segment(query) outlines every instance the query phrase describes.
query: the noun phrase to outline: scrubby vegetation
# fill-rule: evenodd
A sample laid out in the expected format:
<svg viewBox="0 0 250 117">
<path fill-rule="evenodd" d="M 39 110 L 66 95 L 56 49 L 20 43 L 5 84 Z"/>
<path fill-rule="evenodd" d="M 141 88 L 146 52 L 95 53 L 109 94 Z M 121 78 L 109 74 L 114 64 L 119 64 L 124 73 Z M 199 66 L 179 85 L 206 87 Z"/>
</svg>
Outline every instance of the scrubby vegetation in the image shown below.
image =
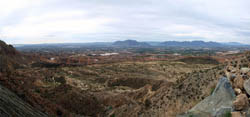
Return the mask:
<svg viewBox="0 0 250 117">
<path fill-rule="evenodd" d="M 210 95 L 213 91 L 219 78 L 226 75 L 223 63 L 225 60 L 224 56 L 209 57 L 205 56 L 160 55 L 155 55 L 151 53 L 152 49 L 144 50 L 152 54 L 147 54 L 137 48 L 129 48 L 126 50 L 131 50 L 133 54 L 116 55 L 107 57 L 93 55 L 89 56 L 85 53 L 83 57 L 80 49 L 73 54 L 71 52 L 63 51 L 61 53 L 55 50 L 44 53 L 39 51 L 41 55 L 34 54 L 38 51 L 30 52 L 24 51 L 25 55 L 18 52 L 9 52 L 13 54 L 1 52 L 0 57 L 0 64 L 1 68 L 0 75 L 0 84 L 8 88 L 17 94 L 21 98 L 37 109 L 52 116 L 114 116 L 118 117 L 123 116 L 176 116 L 176 114 L 185 112 L 206 97 Z M 99 48 L 99 51 L 114 51 Z M 89 52 L 90 53 L 98 51 L 98 48 Z M 133 53 L 135 49 L 142 52 Z M 26 62 L 18 62 L 17 58 Z M 239 67 L 245 67 L 247 64 Z M 233 56 L 225 56 L 229 58 Z M 69 59 L 65 56 L 70 56 Z M 5 46 L 12 48 L 11 46 Z M 7 69 L 9 73 L 5 71 Z"/>
</svg>

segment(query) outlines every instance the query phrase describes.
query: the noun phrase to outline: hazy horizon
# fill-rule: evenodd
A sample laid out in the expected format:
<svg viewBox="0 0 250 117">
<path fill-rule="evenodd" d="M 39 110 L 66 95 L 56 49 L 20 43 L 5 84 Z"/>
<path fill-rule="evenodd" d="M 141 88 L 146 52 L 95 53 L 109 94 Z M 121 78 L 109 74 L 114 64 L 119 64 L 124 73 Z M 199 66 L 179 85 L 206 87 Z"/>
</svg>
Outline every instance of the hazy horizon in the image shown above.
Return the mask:
<svg viewBox="0 0 250 117">
<path fill-rule="evenodd" d="M 0 39 L 10 44 L 31 44 L 54 43 L 77 43 L 100 42 L 114 42 L 114 41 L 131 39 L 139 41 L 192 41 L 196 40 L 222 42 L 239 42 L 245 44 L 250 44 L 250 1 L 244 0 L 219 0 L 221 1 L 213 0 L 200 1 L 198 0 L 174 0 L 176 1 L 168 0 L 164 1 L 156 0 L 139 0 L 135 1 L 129 0 L 123 0 L 119 1 L 115 0 L 102 1 L 94 0 L 89 1 L 85 0 L 21 0 L 7 0 L 9 1 L 0 0 Z"/>
<path fill-rule="evenodd" d="M 0 40 L 1 40 L 7 43 L 7 44 L 22 45 L 27 45 L 32 44 L 30 45 L 37 44 L 67 44 L 67 43 L 71 44 L 80 43 L 78 44 L 84 43 L 82 44 L 87 43 L 85 44 L 90 43 L 112 43 L 118 41 L 134 40 L 140 42 L 159 42 L 157 43 L 166 42 L 173 41 L 180 42 L 184 42 L 188 41 L 186 42 L 198 41 L 202 41 L 204 40 L 167 40 L 163 41 L 165 40 L 159 41 L 149 40 L 143 41 L 145 40 L 139 40 L 139 41 L 135 39 L 123 39 L 119 40 L 107 41 L 89 41 L 85 42 L 87 41 L 83 42 L 79 41 L 80 42 L 70 42 L 72 41 L 66 42 L 48 42 L 32 43 L 9 43 L 8 41 L 4 41 L 6 40 L 0 38 Z M 218 41 L 211 41 L 207 40 L 209 41 L 204 41 L 205 42 L 209 42 L 224 43 L 236 43 L 249 45 L 250 43 L 239 42 L 235 41 L 228 41 L 224 42 Z"/>
</svg>

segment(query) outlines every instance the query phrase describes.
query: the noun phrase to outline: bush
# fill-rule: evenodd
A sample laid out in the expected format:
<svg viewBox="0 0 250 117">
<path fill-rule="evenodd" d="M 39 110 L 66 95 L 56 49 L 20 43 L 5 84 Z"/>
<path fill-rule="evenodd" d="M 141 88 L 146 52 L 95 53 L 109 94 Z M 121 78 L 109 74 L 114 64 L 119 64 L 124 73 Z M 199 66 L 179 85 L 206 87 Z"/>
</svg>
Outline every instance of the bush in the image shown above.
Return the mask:
<svg viewBox="0 0 250 117">
<path fill-rule="evenodd" d="M 229 111 L 225 113 L 223 117 L 232 117 L 232 115 L 230 111 Z"/>
<path fill-rule="evenodd" d="M 113 114 L 109 117 L 115 117 L 115 114 Z"/>
<path fill-rule="evenodd" d="M 211 96 L 214 91 L 216 87 L 215 85 L 213 87 L 212 85 L 210 92 L 210 94 Z"/>
</svg>

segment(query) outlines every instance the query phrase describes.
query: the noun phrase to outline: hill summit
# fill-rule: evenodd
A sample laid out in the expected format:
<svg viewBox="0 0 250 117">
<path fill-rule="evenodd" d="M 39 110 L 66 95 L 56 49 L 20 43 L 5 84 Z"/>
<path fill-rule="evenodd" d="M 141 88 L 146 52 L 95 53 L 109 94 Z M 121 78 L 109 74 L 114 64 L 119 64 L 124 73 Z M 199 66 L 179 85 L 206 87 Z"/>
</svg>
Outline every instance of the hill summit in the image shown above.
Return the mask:
<svg viewBox="0 0 250 117">
<path fill-rule="evenodd" d="M 114 46 L 127 47 L 146 47 L 150 46 L 150 44 L 143 42 L 139 42 L 135 40 L 126 40 L 124 41 L 117 41 L 113 43 Z"/>
<path fill-rule="evenodd" d="M 19 54 L 12 45 L 9 45 L 4 42 L 5 41 L 0 40 L 0 55 L 14 55 Z"/>
<path fill-rule="evenodd" d="M 6 42 L 0 40 L 0 72 L 5 73 L 13 72 L 14 70 L 14 69 L 25 66 L 27 63 L 27 58 L 16 50 L 12 45 L 9 45 L 5 43 Z"/>
<path fill-rule="evenodd" d="M 47 115 L 32 107 L 31 105 L 24 101 L 14 93 L 10 90 L 4 87 L 5 83 L 4 82 L 5 80 L 11 82 L 12 82 L 12 78 L 10 81 L 11 74 L 14 73 L 15 69 L 16 68 L 23 63 L 24 63 L 24 57 L 22 57 L 20 53 L 11 45 L 8 45 L 4 42 L 0 40 L 0 86 L 0 115 L 1 117 L 18 116 L 31 116 L 42 117 L 46 117 Z M 6 76 L 7 74 L 7 78 Z"/>
<path fill-rule="evenodd" d="M 18 62 L 21 61 L 22 61 L 21 55 L 19 53 L 12 45 L 8 45 L 4 42 L 0 40 L 0 72 L 6 72 L 4 73 L 11 72 L 12 70 L 12 69 L 17 67 L 18 66 Z"/>
</svg>

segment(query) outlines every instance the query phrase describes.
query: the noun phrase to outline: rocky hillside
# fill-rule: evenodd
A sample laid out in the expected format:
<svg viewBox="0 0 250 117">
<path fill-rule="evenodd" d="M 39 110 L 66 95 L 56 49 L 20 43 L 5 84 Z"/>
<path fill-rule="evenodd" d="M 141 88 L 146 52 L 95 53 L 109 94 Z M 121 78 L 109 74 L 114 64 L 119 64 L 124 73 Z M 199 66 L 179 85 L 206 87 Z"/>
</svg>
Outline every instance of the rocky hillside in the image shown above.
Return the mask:
<svg viewBox="0 0 250 117">
<path fill-rule="evenodd" d="M 3 117 L 45 117 L 49 116 L 41 112 L 36 109 L 35 109 L 27 103 L 25 102 L 21 99 L 15 94 L 10 91 L 4 87 L 0 85 L 0 116 Z"/>
<path fill-rule="evenodd" d="M 14 71 L 14 69 L 15 69 L 22 66 L 22 65 L 27 62 L 26 61 L 24 57 L 17 51 L 16 50 L 12 45 L 8 45 L 4 42 L 0 40 L 0 67 L 1 65 L 0 69 L 0 73 L 1 72 L 9 73 Z"/>
<path fill-rule="evenodd" d="M 147 117 L 157 116 L 162 117 L 167 116 L 171 117 L 181 113 L 181 117 L 199 116 L 197 117 L 223 116 L 226 114 L 234 115 L 235 114 L 247 115 L 250 106 L 248 101 L 250 89 L 248 88 L 250 83 L 249 79 L 250 57 L 250 53 L 245 53 L 239 56 L 227 57 L 233 60 L 228 60 L 228 64 L 222 64 L 213 58 L 207 57 L 185 57 L 180 59 L 160 61 L 138 62 L 124 62 L 101 64 L 81 66 L 57 66 L 53 67 L 25 65 L 25 58 L 11 46 L 1 42 L 1 52 L 0 93 L 5 95 L 0 95 L 0 111 L 5 116 L 9 115 L 12 116 L 47 116 L 41 113 L 42 112 L 52 116 L 94 116 L 112 116 L 123 117 L 127 116 L 136 117 L 140 116 Z M 24 115 L 19 114 L 24 111 Z M 5 104 L 9 106 L 1 106 Z"/>
<path fill-rule="evenodd" d="M 223 66 L 218 66 L 212 62 L 206 62 L 211 60 L 196 58 L 190 58 L 174 61 L 135 62 L 125 62 L 113 64 L 93 65 L 78 67 L 64 67 L 60 66 L 53 68 L 27 66 L 23 68 L 14 70 L 7 78 L 6 76 L 0 78 L 0 83 L 9 89 L 13 91 L 20 97 L 34 107 L 53 116 L 72 116 L 76 115 L 95 116 L 163 116 L 174 116 L 178 113 L 186 111 L 210 94 L 211 90 L 218 80 L 221 75 L 218 71 L 222 70 Z M 12 66 L 16 59 L 14 58 L 23 58 L 16 53 L 12 55 L 5 52 L 3 55 L 7 57 L 12 56 L 13 60 L 8 65 Z M 12 47 L 5 44 L 5 47 Z M 189 63 L 190 59 L 194 62 Z"/>
<path fill-rule="evenodd" d="M 31 106 L 20 98 L 14 93 L 1 85 L 3 84 L 0 81 L 0 116 L 3 117 L 13 117 L 11 116 L 19 117 L 30 116 L 42 117 L 46 117 L 47 115 L 39 111 Z M 5 44 L 3 41 L 0 41 L 0 79 L 1 81 L 4 79 L 8 78 L 15 70 L 20 64 L 19 65 L 19 61 L 22 61 L 24 58 L 10 45 Z"/>
<path fill-rule="evenodd" d="M 11 56 L 19 54 L 18 53 L 12 45 L 8 45 L 4 42 L 0 40 L 0 55 L 8 55 Z"/>
<path fill-rule="evenodd" d="M 218 66 L 216 67 L 199 71 L 195 71 L 190 73 L 185 74 L 175 82 L 164 82 L 157 85 L 157 88 L 148 84 L 135 91 L 128 94 L 130 98 L 134 99 L 132 103 L 124 104 L 123 106 L 112 109 L 113 112 L 110 112 L 114 115 L 122 117 L 125 116 L 141 116 L 146 117 L 157 116 L 161 117 L 168 116 L 172 117 L 177 115 L 176 114 L 184 112 L 191 108 L 200 101 L 206 97 L 210 95 L 211 91 L 215 86 L 220 77 L 224 74 L 223 70 L 224 66 Z M 140 103 L 134 103 L 138 101 Z"/>
<path fill-rule="evenodd" d="M 200 102 L 186 113 L 187 114 L 180 115 L 180 117 L 201 116 L 208 117 L 214 116 L 215 117 L 248 117 L 250 116 L 250 100 L 249 102 L 250 94 L 250 52 L 247 52 L 234 58 L 228 61 L 227 65 L 224 70 L 225 74 L 226 77 L 222 78 L 221 78 L 212 94 Z"/>
</svg>

